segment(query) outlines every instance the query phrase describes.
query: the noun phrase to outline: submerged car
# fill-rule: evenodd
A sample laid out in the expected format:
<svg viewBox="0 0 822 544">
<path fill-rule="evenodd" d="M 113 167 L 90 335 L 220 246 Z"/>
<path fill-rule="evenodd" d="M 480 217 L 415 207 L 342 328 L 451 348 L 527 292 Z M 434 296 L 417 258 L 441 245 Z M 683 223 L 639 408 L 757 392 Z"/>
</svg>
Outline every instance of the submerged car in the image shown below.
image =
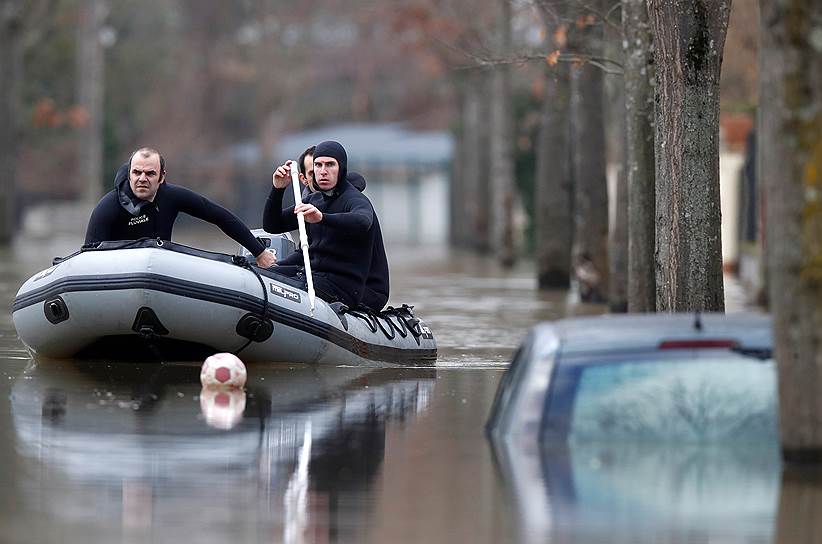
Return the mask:
<svg viewBox="0 0 822 544">
<path fill-rule="evenodd" d="M 528 333 L 501 381 L 487 427 L 496 467 L 521 515 L 520 541 L 641 542 L 711 541 L 736 542 L 769 541 L 775 524 L 781 469 L 779 445 L 776 370 L 772 356 L 771 320 L 765 315 L 738 314 L 726 315 L 654 314 L 572 318 L 539 325 Z"/>
<path fill-rule="evenodd" d="M 642 315 L 617 315 L 566 319 L 536 326 L 522 343 L 500 384 L 487 429 L 494 439 L 535 438 L 545 446 L 580 441 L 601 440 L 698 442 L 732 440 L 776 441 L 777 435 L 776 373 L 771 354 L 773 341 L 769 316 L 757 314 L 705 315 L 683 314 L 650 314 Z"/>
</svg>

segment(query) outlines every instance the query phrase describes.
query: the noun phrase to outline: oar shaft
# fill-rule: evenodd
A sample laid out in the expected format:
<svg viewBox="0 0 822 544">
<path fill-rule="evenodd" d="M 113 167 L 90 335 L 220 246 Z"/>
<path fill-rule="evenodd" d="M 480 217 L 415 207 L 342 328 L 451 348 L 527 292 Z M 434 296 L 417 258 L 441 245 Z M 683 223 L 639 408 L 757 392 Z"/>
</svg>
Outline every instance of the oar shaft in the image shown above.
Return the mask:
<svg viewBox="0 0 822 544">
<path fill-rule="evenodd" d="M 310 304 L 312 313 L 315 307 L 315 293 L 311 268 L 308 250 L 308 240 L 304 217 L 304 213 L 298 213 L 297 217 L 300 240 L 300 246 L 302 250 Z M 291 167 L 292 188 L 294 196 L 295 206 L 302 201 L 301 192 L 301 185 L 299 179 L 297 162 L 292 160 Z"/>
</svg>

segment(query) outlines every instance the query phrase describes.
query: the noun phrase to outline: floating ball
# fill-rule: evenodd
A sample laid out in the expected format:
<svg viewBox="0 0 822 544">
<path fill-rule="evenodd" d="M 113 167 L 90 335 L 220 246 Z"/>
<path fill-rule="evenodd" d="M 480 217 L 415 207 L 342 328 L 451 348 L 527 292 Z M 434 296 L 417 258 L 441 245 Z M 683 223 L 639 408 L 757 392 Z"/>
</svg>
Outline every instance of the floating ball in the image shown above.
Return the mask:
<svg viewBox="0 0 822 544">
<path fill-rule="evenodd" d="M 204 387 L 199 396 L 201 411 L 207 424 L 215 429 L 228 430 L 235 426 L 242 418 L 246 404 L 246 394 L 242 389 L 230 388 L 214 388 Z"/>
<path fill-rule="evenodd" d="M 245 385 L 247 377 L 247 371 L 243 362 L 236 356 L 230 353 L 218 353 L 208 357 L 202 365 L 200 377 L 201 383 L 204 387 L 242 388 Z"/>
</svg>

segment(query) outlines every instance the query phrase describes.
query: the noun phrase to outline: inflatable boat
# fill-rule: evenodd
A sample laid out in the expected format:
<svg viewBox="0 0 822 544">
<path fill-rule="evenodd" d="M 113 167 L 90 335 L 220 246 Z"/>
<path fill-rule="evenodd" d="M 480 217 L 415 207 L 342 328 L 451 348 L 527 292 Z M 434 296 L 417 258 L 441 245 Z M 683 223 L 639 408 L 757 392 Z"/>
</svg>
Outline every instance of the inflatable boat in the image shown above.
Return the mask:
<svg viewBox="0 0 822 544">
<path fill-rule="evenodd" d="M 246 257 L 206 251 L 163 240 L 146 240 L 105 242 L 62 259 L 28 279 L 18 291 L 13 306 L 13 320 L 20 339 L 35 355 L 56 358 L 122 358 L 195 360 L 216 352 L 233 352 L 246 361 L 260 361 L 377 366 L 384 364 L 433 364 L 438 353 L 432 332 L 407 305 L 377 313 L 315 298 L 313 311 L 304 282 L 252 266 Z"/>
</svg>

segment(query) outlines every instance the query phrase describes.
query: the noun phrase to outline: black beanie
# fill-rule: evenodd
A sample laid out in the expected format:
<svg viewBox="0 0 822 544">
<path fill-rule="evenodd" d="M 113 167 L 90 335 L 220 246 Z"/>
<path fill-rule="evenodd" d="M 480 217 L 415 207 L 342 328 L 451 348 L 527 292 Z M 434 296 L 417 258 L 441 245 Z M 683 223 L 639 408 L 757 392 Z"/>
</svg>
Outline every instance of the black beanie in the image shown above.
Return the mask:
<svg viewBox="0 0 822 544">
<path fill-rule="evenodd" d="M 316 146 L 313 156 L 315 159 L 319 157 L 331 157 L 337 160 L 339 165 L 338 184 L 343 183 L 347 177 L 347 155 L 345 150 L 341 144 L 335 141 L 324 141 Z"/>
</svg>

